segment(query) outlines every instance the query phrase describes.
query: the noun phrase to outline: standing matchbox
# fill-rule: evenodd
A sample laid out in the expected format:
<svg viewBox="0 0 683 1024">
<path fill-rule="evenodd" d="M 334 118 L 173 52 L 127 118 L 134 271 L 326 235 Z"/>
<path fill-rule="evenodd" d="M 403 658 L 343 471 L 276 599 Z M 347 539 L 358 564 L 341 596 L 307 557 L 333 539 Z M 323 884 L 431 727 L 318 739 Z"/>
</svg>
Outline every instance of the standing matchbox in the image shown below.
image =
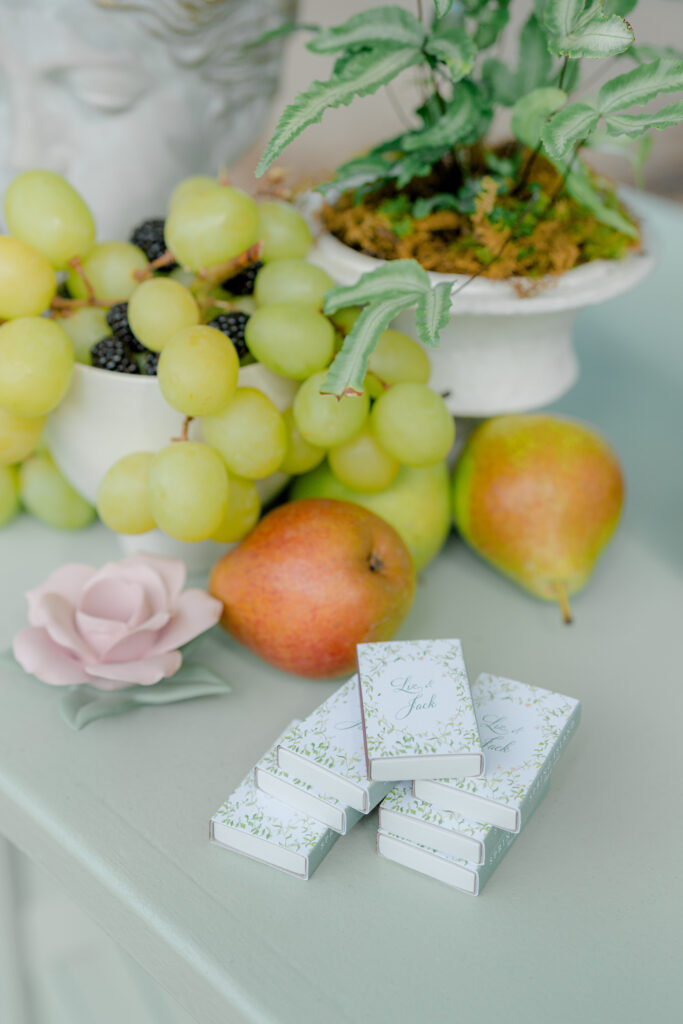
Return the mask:
<svg viewBox="0 0 683 1024">
<path fill-rule="evenodd" d="M 280 869 L 307 881 L 339 837 L 339 833 L 320 822 L 306 816 L 290 806 L 255 788 L 253 768 L 239 786 L 212 818 L 210 824 L 210 839 L 219 845 Z"/>
<path fill-rule="evenodd" d="M 317 787 L 278 767 L 277 748 L 273 747 L 263 756 L 254 768 L 254 780 L 257 788 L 291 806 L 305 815 L 325 824 L 344 836 L 363 816 L 362 812 L 323 792 Z M 302 722 L 296 721 L 290 725 L 288 732 Z"/>
<path fill-rule="evenodd" d="M 427 875 L 466 893 L 477 896 L 517 837 L 516 833 L 493 829 L 489 833 L 490 838 L 483 863 L 465 859 L 445 850 L 443 844 L 438 847 L 409 840 L 380 828 L 377 837 L 377 851 L 379 855 L 418 872 Z M 548 791 L 549 785 L 547 781 L 538 793 L 531 815 Z"/>
<path fill-rule="evenodd" d="M 413 796 L 440 807 L 513 833 L 520 832 L 536 805 L 539 791 L 543 789 L 557 760 L 579 723 L 581 708 L 579 700 L 536 687 L 483 673 L 472 688 L 485 762 L 485 774 L 478 779 L 446 778 L 414 781 Z"/>
<path fill-rule="evenodd" d="M 358 644 L 357 651 L 359 687 L 368 779 L 377 780 L 433 779 L 448 776 L 479 776 L 482 772 L 484 763 L 475 713 L 460 640 L 424 640 Z"/>
<path fill-rule="evenodd" d="M 295 726 L 281 738 L 277 752 L 278 765 L 280 769 L 334 797 L 342 803 L 364 814 L 373 809 L 392 787 L 389 783 L 368 781 L 365 769 L 365 753 L 361 724 L 357 677 L 354 676 L 337 690 L 301 723 Z"/>
</svg>

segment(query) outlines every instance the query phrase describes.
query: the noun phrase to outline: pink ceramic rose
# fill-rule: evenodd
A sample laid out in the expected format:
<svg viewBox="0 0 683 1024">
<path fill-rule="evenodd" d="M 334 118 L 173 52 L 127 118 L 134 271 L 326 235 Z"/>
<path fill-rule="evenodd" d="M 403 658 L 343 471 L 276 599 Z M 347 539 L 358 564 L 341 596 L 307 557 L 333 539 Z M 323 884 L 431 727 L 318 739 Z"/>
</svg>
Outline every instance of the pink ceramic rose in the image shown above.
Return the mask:
<svg viewBox="0 0 683 1024">
<path fill-rule="evenodd" d="M 25 671 L 50 684 L 60 686 L 87 683 L 102 690 L 117 690 L 134 684 L 151 685 L 175 674 L 183 663 L 180 647 L 217 623 L 222 612 L 222 604 L 200 588 L 183 590 L 186 575 L 185 564 L 180 560 L 140 554 L 106 565 L 100 570 L 81 564 L 69 564 L 55 571 L 44 583 L 27 594 L 30 625 L 16 635 L 13 642 L 14 656 Z"/>
</svg>

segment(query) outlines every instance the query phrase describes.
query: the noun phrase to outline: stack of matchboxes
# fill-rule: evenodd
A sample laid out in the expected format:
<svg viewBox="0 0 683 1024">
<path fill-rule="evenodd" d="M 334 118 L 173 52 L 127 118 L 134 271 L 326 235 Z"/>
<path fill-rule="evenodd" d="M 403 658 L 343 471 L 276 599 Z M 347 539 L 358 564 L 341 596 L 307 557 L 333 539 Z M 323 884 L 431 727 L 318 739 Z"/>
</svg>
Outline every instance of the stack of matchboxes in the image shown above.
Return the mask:
<svg viewBox="0 0 683 1024">
<path fill-rule="evenodd" d="M 211 820 L 211 837 L 215 843 L 308 879 L 335 841 L 379 804 L 378 854 L 476 896 L 545 795 L 553 767 L 580 719 L 580 703 L 575 699 L 504 678 L 481 674 L 471 689 L 459 640 L 431 640 L 362 644 L 358 646 L 358 672 L 304 720 L 292 722 Z"/>
</svg>

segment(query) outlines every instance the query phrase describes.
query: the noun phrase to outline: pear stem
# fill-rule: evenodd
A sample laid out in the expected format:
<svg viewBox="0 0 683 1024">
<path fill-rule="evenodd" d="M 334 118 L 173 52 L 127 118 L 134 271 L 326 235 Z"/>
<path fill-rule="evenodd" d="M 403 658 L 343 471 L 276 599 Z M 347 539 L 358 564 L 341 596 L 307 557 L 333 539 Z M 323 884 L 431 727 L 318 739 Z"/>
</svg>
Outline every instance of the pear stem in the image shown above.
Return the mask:
<svg viewBox="0 0 683 1024">
<path fill-rule="evenodd" d="M 572 624 L 573 618 L 565 583 L 558 581 L 553 584 L 553 588 L 555 592 L 559 606 L 562 612 L 563 622 L 566 624 Z"/>
</svg>

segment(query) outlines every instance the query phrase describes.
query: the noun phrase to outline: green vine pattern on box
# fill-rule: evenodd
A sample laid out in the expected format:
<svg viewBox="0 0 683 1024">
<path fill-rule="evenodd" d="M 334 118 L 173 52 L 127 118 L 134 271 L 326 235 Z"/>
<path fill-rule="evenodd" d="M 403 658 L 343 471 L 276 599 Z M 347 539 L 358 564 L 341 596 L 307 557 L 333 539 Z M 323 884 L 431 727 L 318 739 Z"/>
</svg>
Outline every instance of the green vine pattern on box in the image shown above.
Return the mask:
<svg viewBox="0 0 683 1024">
<path fill-rule="evenodd" d="M 424 641 L 399 641 L 377 644 L 362 644 L 358 646 L 358 660 L 362 683 L 362 695 L 368 756 L 372 759 L 406 756 L 423 756 L 447 753 L 481 753 L 480 742 L 467 673 L 459 641 L 428 640 Z M 394 670 L 409 673 L 429 667 L 438 681 L 435 692 L 446 708 L 446 715 L 426 730 L 408 729 L 389 717 L 389 701 L 393 696 L 388 677 Z"/>
<path fill-rule="evenodd" d="M 365 789 L 369 788 L 365 765 L 365 756 L 360 719 L 357 677 L 354 676 L 321 705 L 302 723 L 292 727 L 281 744 L 296 754 L 341 775 Z"/>
<path fill-rule="evenodd" d="M 258 763 L 257 767 L 271 775 L 311 795 L 343 813 L 347 810 L 346 805 L 333 796 L 322 792 L 319 788 L 279 767 L 277 759 L 277 750 L 274 746 Z"/>
<path fill-rule="evenodd" d="M 244 832 L 297 853 L 307 856 L 322 841 L 329 831 L 327 826 L 308 818 L 255 788 L 252 771 L 214 815 L 213 821 Z"/>
<path fill-rule="evenodd" d="M 428 802 L 412 796 L 410 783 L 402 782 L 395 786 L 385 798 L 381 805 L 385 809 L 450 831 L 460 833 L 484 843 L 490 834 L 500 832 L 495 826 L 477 822 L 452 811 L 442 809 Z"/>
<path fill-rule="evenodd" d="M 484 775 L 477 778 L 464 778 L 445 780 L 453 788 L 510 806 L 520 807 L 541 774 L 550 754 L 562 740 L 579 710 L 579 702 L 573 698 L 516 681 L 482 673 L 471 688 L 479 722 L 486 762 Z M 503 754 L 487 750 L 487 728 L 485 722 L 488 716 L 509 718 L 512 722 L 511 731 L 519 729 L 512 749 Z"/>
</svg>

